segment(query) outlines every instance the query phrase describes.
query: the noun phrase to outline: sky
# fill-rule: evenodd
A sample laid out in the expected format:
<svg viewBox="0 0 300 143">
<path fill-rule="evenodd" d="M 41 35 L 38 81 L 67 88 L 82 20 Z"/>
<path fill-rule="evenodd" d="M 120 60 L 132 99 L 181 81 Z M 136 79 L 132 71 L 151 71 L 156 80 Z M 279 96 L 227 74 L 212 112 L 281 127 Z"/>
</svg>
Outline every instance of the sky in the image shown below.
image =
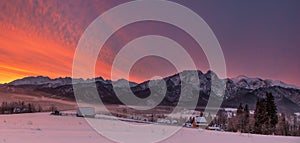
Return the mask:
<svg viewBox="0 0 300 143">
<path fill-rule="evenodd" d="M 217 0 L 191 0 L 181 1 L 174 1 L 191 9 L 203 18 L 212 29 L 219 41 L 224 54 L 227 70 L 227 77 L 233 77 L 244 75 L 250 77 L 259 77 L 265 79 L 269 79 L 280 80 L 290 84 L 300 86 L 300 17 L 300 1 L 296 0 L 266 0 L 262 1 L 258 0 L 249 1 L 229 0 L 225 1 Z M 43 75 L 53 78 L 71 76 L 73 58 L 76 47 L 81 35 L 91 22 L 105 11 L 127 1 L 115 0 L 44 0 L 39 1 L 33 0 L 2 0 L 0 6 L 0 83 L 5 83 L 22 77 Z M 180 43 L 192 57 L 198 69 L 204 72 L 210 69 L 206 56 L 199 45 L 195 42 L 191 36 L 179 28 L 166 23 L 151 21 L 139 22 L 128 25 L 119 30 L 110 37 L 100 52 L 98 58 L 95 71 L 97 76 L 101 76 L 106 79 L 110 79 L 111 66 L 114 58 L 126 43 L 138 37 L 151 34 L 155 34 L 168 37 Z M 176 69 L 170 62 L 165 59 L 153 56 L 148 56 L 135 63 L 130 72 L 129 80 L 137 82 L 141 82 L 154 76 L 167 76 L 176 73 Z"/>
</svg>

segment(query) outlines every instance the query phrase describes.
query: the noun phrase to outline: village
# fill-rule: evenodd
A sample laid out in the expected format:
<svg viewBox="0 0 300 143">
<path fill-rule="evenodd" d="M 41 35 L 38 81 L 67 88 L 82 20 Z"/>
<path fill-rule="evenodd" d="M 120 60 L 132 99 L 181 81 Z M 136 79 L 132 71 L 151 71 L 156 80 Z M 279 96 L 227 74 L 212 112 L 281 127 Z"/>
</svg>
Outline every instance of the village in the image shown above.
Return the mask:
<svg viewBox="0 0 300 143">
<path fill-rule="evenodd" d="M 237 120 L 238 114 L 238 109 L 232 108 L 221 108 L 216 115 L 212 114 L 208 112 L 189 110 L 180 113 L 176 113 L 169 116 L 166 114 L 161 113 L 157 114 L 152 113 L 144 114 L 139 114 L 129 113 L 123 108 L 117 109 L 108 113 L 97 113 L 94 107 L 79 107 L 76 112 L 62 112 L 55 110 L 51 112 L 52 115 L 67 116 L 74 116 L 88 118 L 92 118 L 104 120 L 117 120 L 127 122 L 131 122 L 147 124 L 155 124 L 171 126 L 179 126 L 187 128 L 192 128 L 202 130 L 226 131 L 235 132 L 250 132 L 250 125 L 247 130 L 243 129 L 244 128 L 239 128 L 235 130 L 233 126 L 239 126 L 239 121 Z M 300 120 L 300 113 L 295 113 L 294 116 L 287 116 L 286 120 L 291 127 L 292 128 L 294 124 L 297 124 Z M 249 116 L 254 116 L 254 110 L 249 110 Z M 249 123 L 250 124 L 255 121 L 250 120 Z M 281 113 L 278 113 L 278 116 L 281 117 Z M 245 124 L 240 126 L 246 126 Z M 282 129 L 279 126 L 278 129 Z"/>
<path fill-rule="evenodd" d="M 174 126 L 180 126 L 188 128 L 191 128 L 202 129 L 220 131 L 224 131 L 224 129 L 220 125 L 212 121 L 219 119 L 218 115 L 215 115 L 208 113 L 200 111 L 188 110 L 183 113 L 180 113 L 180 115 L 173 114 L 171 118 L 162 113 L 160 114 L 145 114 L 141 115 L 135 114 L 128 114 L 124 109 L 120 110 L 123 112 L 112 112 L 112 114 L 100 114 L 96 112 L 94 107 L 79 107 L 76 112 L 61 112 L 57 110 L 52 111 L 50 115 L 67 116 L 74 116 L 88 118 L 92 118 L 110 120 L 118 120 L 128 122 L 133 122 L 151 124 L 169 125 Z M 221 112 L 226 114 L 227 117 L 232 117 L 236 115 L 236 109 L 226 108 L 222 109 L 220 109 Z M 251 110 L 251 114 L 255 113 Z M 192 116 L 187 116 L 190 115 Z"/>
<path fill-rule="evenodd" d="M 108 112 L 104 112 L 92 106 L 79 107 L 77 110 L 59 110 L 58 107 L 50 106 L 49 109 L 43 110 L 40 105 L 36 104 L 27 103 L 19 101 L 10 103 L 6 102 L 3 102 L 0 107 L 0 114 L 19 114 L 23 113 L 46 112 L 51 112 L 51 115 L 66 116 L 70 116 L 90 118 L 110 120 L 118 120 L 126 122 L 131 122 L 149 124 L 155 124 L 171 126 L 178 126 L 180 127 L 210 130 L 232 132 L 254 133 L 263 134 L 271 134 L 263 130 L 260 132 L 257 128 L 259 123 L 254 110 L 249 110 L 248 107 L 240 105 L 240 108 L 227 108 L 213 109 L 197 108 L 194 110 L 185 109 L 183 108 L 176 112 L 172 112 L 174 107 L 164 106 L 159 106 L 150 110 L 140 111 L 132 109 L 122 105 L 107 105 Z M 277 122 L 274 126 L 274 133 L 278 135 L 293 136 L 300 136 L 299 128 L 300 118 L 300 113 L 276 113 L 277 118 Z M 218 111 L 217 113 L 213 114 L 212 110 Z"/>
</svg>

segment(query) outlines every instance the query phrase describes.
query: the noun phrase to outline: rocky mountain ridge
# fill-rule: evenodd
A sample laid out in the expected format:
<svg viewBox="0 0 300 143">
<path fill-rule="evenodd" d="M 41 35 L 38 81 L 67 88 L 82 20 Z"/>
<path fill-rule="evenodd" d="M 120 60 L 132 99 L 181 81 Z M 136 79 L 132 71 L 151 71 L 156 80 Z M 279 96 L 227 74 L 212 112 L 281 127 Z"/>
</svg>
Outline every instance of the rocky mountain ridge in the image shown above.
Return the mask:
<svg viewBox="0 0 300 143">
<path fill-rule="evenodd" d="M 146 98 L 151 94 L 155 94 L 156 96 L 160 96 L 164 89 L 165 96 L 159 105 L 166 105 L 173 106 L 177 105 L 181 92 L 188 93 L 191 95 L 186 95 L 185 101 L 187 104 L 194 99 L 188 96 L 195 94 L 198 89 L 199 92 L 198 106 L 205 107 L 209 99 L 214 99 L 213 95 L 218 93 L 211 88 L 222 89 L 222 86 L 212 83 L 212 79 L 220 83 L 224 83 L 224 95 L 222 107 L 237 107 L 240 103 L 249 104 L 250 108 L 254 109 L 257 99 L 263 98 L 267 92 L 273 93 L 279 112 L 300 112 L 300 90 L 298 87 L 281 82 L 282 81 L 265 80 L 258 78 L 249 78 L 244 76 L 240 76 L 236 78 L 219 79 L 215 73 L 211 71 L 204 73 L 197 71 L 199 83 L 198 87 L 193 85 L 181 87 L 182 78 L 186 78 L 186 81 L 196 80 L 189 76 L 183 76 L 190 71 L 183 71 L 183 72 L 154 81 L 148 81 L 138 84 L 133 82 L 129 82 L 130 88 L 134 95 L 141 98 Z M 33 91 L 44 92 L 50 95 L 54 95 L 58 97 L 63 97 L 69 99 L 74 100 L 74 93 L 72 83 L 72 79 L 68 77 L 62 78 L 51 79 L 48 77 L 37 76 L 39 77 L 26 77 L 1 86 L 1 90 L 13 92 L 28 90 Z M 116 88 L 122 89 L 122 87 L 128 83 L 124 78 L 116 81 L 105 80 L 101 77 L 93 79 L 74 79 L 73 84 L 85 85 L 81 87 L 91 87 L 95 81 L 99 95 L 103 102 L 109 104 L 123 104 L 116 95 L 114 91 L 113 85 L 117 86 Z M 164 81 L 166 86 L 163 90 L 161 86 L 155 86 Z M 150 100 L 145 103 L 141 103 L 141 105 L 150 104 L 158 101 L 150 101 Z M 127 91 L 123 91 L 124 96 L 131 94 Z M 85 91 L 84 95 L 88 96 L 90 93 Z M 154 88 L 156 90 L 150 90 Z"/>
</svg>

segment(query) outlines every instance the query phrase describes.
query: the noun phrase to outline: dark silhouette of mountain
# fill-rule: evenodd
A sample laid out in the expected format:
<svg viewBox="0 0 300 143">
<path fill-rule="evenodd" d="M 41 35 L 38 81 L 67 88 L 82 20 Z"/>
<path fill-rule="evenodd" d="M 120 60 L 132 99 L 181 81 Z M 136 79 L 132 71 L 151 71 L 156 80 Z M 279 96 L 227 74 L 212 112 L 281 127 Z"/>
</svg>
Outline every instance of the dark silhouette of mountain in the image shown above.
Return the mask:
<svg viewBox="0 0 300 143">
<path fill-rule="evenodd" d="M 106 104 L 122 104 L 115 92 L 115 90 L 121 91 L 123 97 L 130 96 L 133 92 L 136 97 L 143 98 L 147 98 L 152 94 L 157 97 L 164 96 L 163 100 L 158 105 L 163 105 L 174 106 L 178 103 L 180 96 L 184 97 L 183 102 L 187 105 L 195 99 L 191 96 L 199 96 L 197 106 L 200 107 L 205 107 L 209 99 L 215 101 L 218 97 L 218 90 L 224 88 L 224 94 L 222 106 L 223 107 L 237 108 L 240 103 L 247 103 L 251 109 L 254 109 L 257 99 L 264 98 L 267 92 L 274 94 L 276 104 L 279 112 L 300 112 L 300 89 L 295 86 L 286 84 L 280 81 L 266 80 L 258 78 L 249 78 L 244 76 L 240 76 L 236 78 L 219 79 L 215 73 L 211 71 L 204 73 L 200 71 L 196 71 L 198 75 L 198 79 L 193 79 L 188 73 L 193 71 L 183 71 L 183 72 L 158 80 L 145 81 L 145 82 L 138 84 L 130 81 L 130 87 L 131 91 L 125 90 L 124 86 L 126 85 L 127 81 L 123 79 L 116 81 L 105 80 L 101 77 L 87 80 L 79 79 L 73 80 L 76 87 L 88 89 L 93 87 L 93 82 L 95 82 L 101 100 Z M 72 83 L 72 79 L 68 77 L 52 79 L 45 77 L 37 76 L 39 77 L 29 77 L 17 80 L 0 86 L 0 91 L 23 93 L 21 92 L 32 93 L 36 92 L 41 93 L 45 93 L 54 97 L 71 100 L 75 100 Z M 89 90 L 84 90 L 78 89 L 79 93 L 86 97 L 85 101 L 93 102 L 96 101 L 91 94 Z M 183 86 L 182 82 L 194 81 L 199 79 L 199 85 L 189 85 Z M 155 99 L 150 99 L 143 103 L 137 103 L 137 105 L 151 105 L 157 101 Z M 181 95 L 181 93 L 186 93 L 188 94 Z M 165 87 L 161 86 L 165 83 Z M 195 92 L 199 89 L 199 93 Z"/>
</svg>

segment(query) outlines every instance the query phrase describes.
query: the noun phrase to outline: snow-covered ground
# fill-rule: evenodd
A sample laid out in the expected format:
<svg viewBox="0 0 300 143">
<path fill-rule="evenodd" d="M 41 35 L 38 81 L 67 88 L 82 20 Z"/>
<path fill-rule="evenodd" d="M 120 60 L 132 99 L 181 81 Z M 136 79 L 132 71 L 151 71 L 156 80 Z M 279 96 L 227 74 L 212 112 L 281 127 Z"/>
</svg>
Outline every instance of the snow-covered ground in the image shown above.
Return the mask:
<svg viewBox="0 0 300 143">
<path fill-rule="evenodd" d="M 82 118 L 71 116 L 50 116 L 49 113 L 35 113 L 31 114 L 5 115 L 0 115 L 0 142 L 13 143 L 84 143 L 108 143 L 112 142 L 96 132 L 93 128 L 90 127 L 86 121 Z M 192 143 L 196 142 L 215 143 L 285 143 L 300 143 L 300 137 L 292 137 L 270 136 L 257 135 L 234 133 L 221 132 L 213 131 L 209 131 L 205 130 L 201 131 L 194 129 L 184 128 L 179 131 L 169 138 L 163 141 L 165 143 L 181 143 L 185 142 Z M 120 134 L 126 137 L 126 134 L 130 134 L 130 132 L 117 132 L 114 134 Z M 136 138 L 140 138 L 137 135 Z"/>
</svg>

